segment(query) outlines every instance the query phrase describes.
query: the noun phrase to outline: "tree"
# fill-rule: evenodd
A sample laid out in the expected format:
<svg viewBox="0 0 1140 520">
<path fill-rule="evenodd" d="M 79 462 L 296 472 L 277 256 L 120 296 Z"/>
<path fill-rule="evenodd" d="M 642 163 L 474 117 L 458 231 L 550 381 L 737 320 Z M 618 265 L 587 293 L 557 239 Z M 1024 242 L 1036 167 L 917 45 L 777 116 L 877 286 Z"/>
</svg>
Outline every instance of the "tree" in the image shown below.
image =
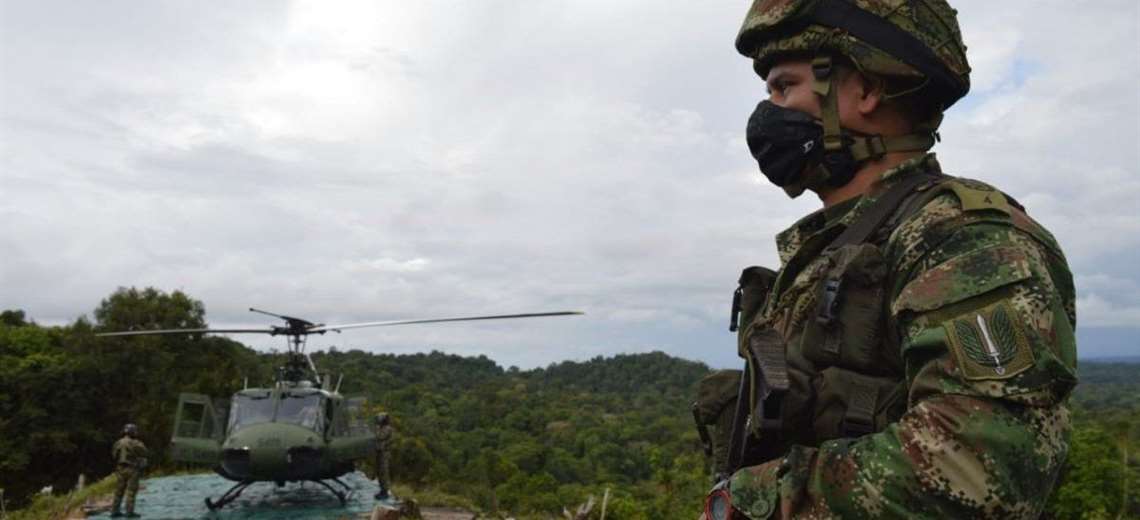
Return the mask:
<svg viewBox="0 0 1140 520">
<path fill-rule="evenodd" d="M 0 324 L 12 327 L 18 327 L 30 324 L 26 321 L 25 311 L 17 309 L 15 310 L 5 310 L 0 313 Z"/>
<path fill-rule="evenodd" d="M 103 300 L 95 311 L 96 326 L 103 331 L 119 331 L 161 329 L 206 328 L 205 309 L 202 303 L 177 290 L 167 294 L 152 287 L 141 290 L 132 287 L 128 288 L 120 287 L 109 297 Z"/>
<path fill-rule="evenodd" d="M 1069 456 L 1062 474 L 1062 483 L 1051 498 L 1048 509 L 1056 518 L 1065 519 L 1100 518 L 1111 518 L 1122 507 L 1119 484 L 1123 476 L 1119 453 L 1110 435 L 1100 428 L 1094 426 L 1076 429 L 1072 438 Z"/>
</svg>

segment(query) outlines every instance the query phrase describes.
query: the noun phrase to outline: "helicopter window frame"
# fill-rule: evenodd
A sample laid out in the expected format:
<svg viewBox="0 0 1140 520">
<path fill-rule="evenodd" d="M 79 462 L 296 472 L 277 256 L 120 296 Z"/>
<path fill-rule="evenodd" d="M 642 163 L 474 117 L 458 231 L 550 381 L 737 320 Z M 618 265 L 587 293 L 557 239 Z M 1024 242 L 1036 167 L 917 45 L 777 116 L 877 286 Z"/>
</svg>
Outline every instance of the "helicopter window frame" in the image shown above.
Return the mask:
<svg viewBox="0 0 1140 520">
<path fill-rule="evenodd" d="M 271 400 L 272 395 L 271 391 L 256 391 L 244 390 L 235 394 L 231 400 L 230 412 L 226 432 L 233 433 L 247 426 L 273 421 L 277 413 L 277 404 L 275 399 Z M 251 406 L 257 404 L 262 406 Z"/>
<path fill-rule="evenodd" d="M 274 418 L 274 422 L 299 426 L 306 428 L 323 435 L 327 429 L 328 423 L 326 409 L 329 398 L 321 391 L 291 391 L 283 392 Z M 294 399 L 310 401 L 302 404 L 299 408 L 294 409 Z"/>
<path fill-rule="evenodd" d="M 337 437 L 346 437 L 350 435 L 349 420 L 350 411 L 345 402 L 342 400 L 333 406 L 333 419 L 331 422 L 331 435 Z M 332 399 L 329 403 L 332 404 Z"/>
</svg>

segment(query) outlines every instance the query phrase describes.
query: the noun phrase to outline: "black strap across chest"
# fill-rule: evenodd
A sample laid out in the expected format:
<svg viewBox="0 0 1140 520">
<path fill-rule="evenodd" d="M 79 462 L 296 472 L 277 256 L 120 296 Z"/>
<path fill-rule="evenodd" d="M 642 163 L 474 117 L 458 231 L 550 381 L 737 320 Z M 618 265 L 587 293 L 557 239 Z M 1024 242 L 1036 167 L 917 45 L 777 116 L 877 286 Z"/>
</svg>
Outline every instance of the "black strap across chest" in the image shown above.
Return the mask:
<svg viewBox="0 0 1140 520">
<path fill-rule="evenodd" d="M 890 187 L 825 248 L 824 254 L 847 245 L 854 245 L 866 242 L 915 190 L 924 184 L 929 183 L 937 179 L 937 175 L 926 173 L 908 175 Z"/>
</svg>

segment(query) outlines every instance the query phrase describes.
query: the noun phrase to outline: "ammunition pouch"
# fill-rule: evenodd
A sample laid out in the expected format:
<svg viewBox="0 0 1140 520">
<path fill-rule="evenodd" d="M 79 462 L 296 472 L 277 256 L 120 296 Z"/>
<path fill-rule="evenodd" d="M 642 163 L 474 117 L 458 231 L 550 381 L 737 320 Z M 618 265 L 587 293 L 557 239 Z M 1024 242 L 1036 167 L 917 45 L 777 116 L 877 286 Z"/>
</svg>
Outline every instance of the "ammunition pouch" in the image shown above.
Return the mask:
<svg viewBox="0 0 1140 520">
<path fill-rule="evenodd" d="M 737 332 L 740 324 L 749 325 L 765 303 L 767 296 L 774 284 L 777 276 L 776 272 L 770 269 L 758 266 L 751 266 L 743 270 L 738 282 L 738 287 L 734 293 L 729 328 L 730 332 Z"/>
<path fill-rule="evenodd" d="M 807 359 L 817 366 L 839 366 L 865 374 L 884 375 L 896 373 L 901 363 L 901 359 L 888 359 L 884 352 L 887 306 L 885 291 L 886 265 L 880 249 L 872 244 L 861 243 L 824 251 L 827 266 L 817 286 L 815 313 L 806 322 L 801 339 L 800 350 Z"/>
<path fill-rule="evenodd" d="M 732 429 L 728 467 L 728 474 L 741 466 L 757 464 L 776 457 L 784 451 L 782 411 L 782 401 L 789 388 L 785 346 L 782 337 L 774 328 L 760 324 L 757 320 L 776 281 L 777 272 L 753 265 L 742 272 L 733 300 L 730 330 L 738 332 L 738 352 L 746 361 L 744 374 L 740 382 Z"/>
<path fill-rule="evenodd" d="M 876 377 L 839 367 L 829 367 L 821 370 L 812 378 L 812 390 L 815 399 L 810 420 L 815 443 L 838 438 L 853 438 L 883 430 L 889 424 L 898 420 L 905 410 L 906 400 L 905 383 L 896 377 Z"/>
<path fill-rule="evenodd" d="M 772 327 L 755 327 L 750 329 L 747 339 L 748 387 L 750 408 L 746 418 L 741 460 L 742 465 L 755 465 L 779 457 L 787 449 L 786 434 L 787 426 L 784 415 L 785 399 L 789 392 L 790 384 L 786 348 L 783 337 Z"/>
<path fill-rule="evenodd" d="M 697 399 L 692 406 L 693 418 L 706 455 L 712 458 L 714 475 L 724 473 L 727 469 L 729 447 L 742 373 L 738 370 L 718 370 L 702 378 L 697 387 Z"/>
</svg>

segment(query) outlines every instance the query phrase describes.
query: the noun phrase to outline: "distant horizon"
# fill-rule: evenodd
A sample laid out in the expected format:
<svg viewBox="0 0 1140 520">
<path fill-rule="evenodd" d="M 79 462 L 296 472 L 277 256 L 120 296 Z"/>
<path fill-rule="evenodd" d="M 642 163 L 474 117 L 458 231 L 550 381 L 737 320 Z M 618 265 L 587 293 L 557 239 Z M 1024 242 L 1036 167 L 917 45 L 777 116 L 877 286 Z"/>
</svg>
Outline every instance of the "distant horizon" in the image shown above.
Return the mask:
<svg viewBox="0 0 1140 520">
<path fill-rule="evenodd" d="M 703 360 L 683 356 L 659 350 L 649 350 L 651 351 L 618 352 L 586 358 L 572 359 L 565 359 L 551 362 L 546 365 L 526 368 L 518 367 L 522 371 L 544 368 L 557 364 L 566 362 L 585 363 L 597 357 L 608 359 L 618 356 L 641 355 L 660 353 L 676 359 L 705 364 L 711 369 L 720 369 L 729 367 L 715 367 Z M 515 365 L 504 364 L 490 356 L 483 354 L 460 354 L 437 349 L 410 353 L 406 352 L 378 352 L 357 348 L 341 349 L 334 345 L 329 347 L 341 352 L 359 351 L 374 355 L 411 356 L 421 354 L 430 354 L 434 352 L 468 358 L 485 357 L 504 369 Z M 1110 362 L 1117 362 L 1125 364 L 1140 364 L 1140 353 L 1127 355 L 1105 354 L 1094 353 L 1089 355 L 1078 355 L 1078 361 L 1095 362 L 1099 363 Z M 309 351 L 309 354 L 328 353 L 329 349 Z M 259 353 L 273 353 L 272 351 L 260 350 L 244 345 Z"/>
<path fill-rule="evenodd" d="M 649 354 L 658 351 L 675 358 L 702 363 L 712 369 L 736 368 L 739 364 L 731 345 L 730 334 L 726 333 L 726 348 L 703 351 L 707 358 L 697 358 L 690 353 L 670 349 L 664 345 L 644 345 L 623 350 L 614 350 L 609 347 L 594 345 L 594 353 L 566 357 L 543 362 L 517 363 L 501 357 L 502 352 L 484 351 L 456 352 L 453 345 L 425 346 L 421 348 L 411 348 L 407 346 L 392 348 L 376 345 L 347 344 L 309 345 L 308 353 L 328 352 L 332 347 L 342 352 L 357 350 L 377 355 L 381 354 L 404 355 L 426 354 L 436 351 L 446 354 L 472 358 L 485 356 L 504 369 L 515 366 L 522 370 L 530 370 L 564 362 L 585 362 L 599 356 L 606 358 L 622 355 Z M 1140 352 L 1129 352 L 1137 349 L 1136 330 L 1130 327 L 1079 327 L 1077 331 L 1078 341 L 1078 361 L 1099 362 L 1119 362 L 1129 364 L 1140 363 Z M 246 341 L 253 338 L 243 336 L 239 339 L 227 334 L 216 334 L 239 343 L 255 352 L 268 354 L 282 349 L 261 343 Z M 23 310 L 30 323 L 45 327 L 71 326 L 76 320 L 61 323 L 56 320 L 38 321 L 24 309 L 17 307 L 3 310 Z M 225 328 L 240 325 L 211 323 L 213 327 Z M 249 326 L 247 322 L 239 326 Z"/>
</svg>

